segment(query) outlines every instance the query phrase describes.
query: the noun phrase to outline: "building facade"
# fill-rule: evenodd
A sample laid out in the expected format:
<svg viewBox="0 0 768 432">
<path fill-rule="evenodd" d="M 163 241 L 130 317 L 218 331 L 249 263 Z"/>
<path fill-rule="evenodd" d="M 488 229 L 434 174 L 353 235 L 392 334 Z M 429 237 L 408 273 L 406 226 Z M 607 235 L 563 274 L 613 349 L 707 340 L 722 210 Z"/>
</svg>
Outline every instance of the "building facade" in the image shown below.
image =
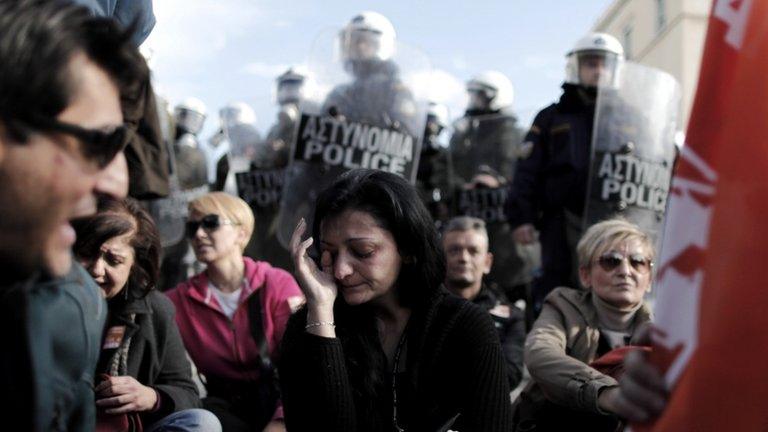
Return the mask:
<svg viewBox="0 0 768 432">
<path fill-rule="evenodd" d="M 628 59 L 635 62 L 663 70 L 671 74 L 680 82 L 682 94 L 681 109 L 683 131 L 687 124 L 695 93 L 712 0 L 615 0 L 595 23 L 593 30 L 612 34 L 622 42 Z"/>
</svg>

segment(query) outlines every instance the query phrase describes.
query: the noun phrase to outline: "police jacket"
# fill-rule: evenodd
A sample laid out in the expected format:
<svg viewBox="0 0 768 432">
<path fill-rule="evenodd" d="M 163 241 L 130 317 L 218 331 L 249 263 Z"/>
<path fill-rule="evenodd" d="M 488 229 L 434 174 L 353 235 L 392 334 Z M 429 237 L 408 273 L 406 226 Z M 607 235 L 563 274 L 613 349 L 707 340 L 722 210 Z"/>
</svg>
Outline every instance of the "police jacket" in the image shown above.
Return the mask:
<svg viewBox="0 0 768 432">
<path fill-rule="evenodd" d="M 547 107 L 537 114 L 523 144 L 524 156 L 518 161 L 509 201 L 508 214 L 511 226 L 516 227 L 526 223 L 535 223 L 539 220 L 566 210 L 579 215 L 583 214 L 589 170 L 596 95 L 596 91 L 571 84 L 563 84 L 563 94 L 558 102 Z"/>
<path fill-rule="evenodd" d="M 517 118 L 512 114 L 502 111 L 490 111 L 468 110 L 465 115 L 454 123 L 454 132 L 450 141 L 450 148 L 456 184 L 461 185 L 471 181 L 481 165 L 488 166 L 508 180 L 512 180 L 519 146 L 522 141 L 522 131 L 517 124 Z"/>
<path fill-rule="evenodd" d="M 362 61 L 353 63 L 350 67 L 355 79 L 350 83 L 335 87 L 324 102 L 321 112 L 329 114 L 333 116 L 340 115 L 352 120 L 403 131 L 415 136 L 422 132 L 423 118 L 419 116 L 416 101 L 412 93 L 401 79 L 398 66 L 392 61 Z"/>
</svg>

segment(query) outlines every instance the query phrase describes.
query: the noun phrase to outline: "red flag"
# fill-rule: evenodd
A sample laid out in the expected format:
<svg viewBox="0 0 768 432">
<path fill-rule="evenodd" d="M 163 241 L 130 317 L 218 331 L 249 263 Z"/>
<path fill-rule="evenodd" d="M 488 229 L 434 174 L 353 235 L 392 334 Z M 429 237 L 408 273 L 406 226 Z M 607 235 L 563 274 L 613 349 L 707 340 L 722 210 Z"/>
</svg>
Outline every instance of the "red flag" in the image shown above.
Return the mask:
<svg viewBox="0 0 768 432">
<path fill-rule="evenodd" d="M 653 431 L 735 431 L 768 430 L 768 278 L 763 267 L 768 268 L 768 259 L 763 257 L 768 249 L 768 0 L 714 0 L 698 87 L 684 148 L 672 184 L 664 242 L 657 279 L 657 322 L 665 332 L 653 359 L 665 372 L 673 391 L 665 413 L 653 427 Z"/>
</svg>

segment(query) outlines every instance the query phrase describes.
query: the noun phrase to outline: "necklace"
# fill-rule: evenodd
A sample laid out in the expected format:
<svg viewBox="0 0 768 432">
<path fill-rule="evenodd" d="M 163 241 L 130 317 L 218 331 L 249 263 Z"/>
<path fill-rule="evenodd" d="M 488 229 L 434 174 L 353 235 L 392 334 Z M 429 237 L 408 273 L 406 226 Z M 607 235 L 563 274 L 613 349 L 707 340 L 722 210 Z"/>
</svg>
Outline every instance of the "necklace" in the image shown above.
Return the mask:
<svg viewBox="0 0 768 432">
<path fill-rule="evenodd" d="M 402 349 L 407 339 L 407 335 L 408 325 L 406 324 L 398 344 L 393 361 L 392 382 L 393 404 L 393 424 L 397 432 L 405 432 L 405 429 L 401 428 L 398 423 L 397 410 L 397 375 L 400 357 L 401 355 Z"/>
</svg>

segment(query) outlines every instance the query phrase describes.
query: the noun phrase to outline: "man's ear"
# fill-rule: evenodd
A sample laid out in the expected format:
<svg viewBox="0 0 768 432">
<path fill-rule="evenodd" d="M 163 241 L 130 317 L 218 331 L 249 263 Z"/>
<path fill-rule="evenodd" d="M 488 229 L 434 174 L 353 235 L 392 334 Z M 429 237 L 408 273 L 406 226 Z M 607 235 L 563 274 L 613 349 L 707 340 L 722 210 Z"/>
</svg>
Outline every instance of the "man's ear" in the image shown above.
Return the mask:
<svg viewBox="0 0 768 432">
<path fill-rule="evenodd" d="M 483 273 L 484 275 L 490 273 L 493 263 L 493 254 L 489 252 L 486 254 L 485 261 L 485 267 Z"/>
</svg>

